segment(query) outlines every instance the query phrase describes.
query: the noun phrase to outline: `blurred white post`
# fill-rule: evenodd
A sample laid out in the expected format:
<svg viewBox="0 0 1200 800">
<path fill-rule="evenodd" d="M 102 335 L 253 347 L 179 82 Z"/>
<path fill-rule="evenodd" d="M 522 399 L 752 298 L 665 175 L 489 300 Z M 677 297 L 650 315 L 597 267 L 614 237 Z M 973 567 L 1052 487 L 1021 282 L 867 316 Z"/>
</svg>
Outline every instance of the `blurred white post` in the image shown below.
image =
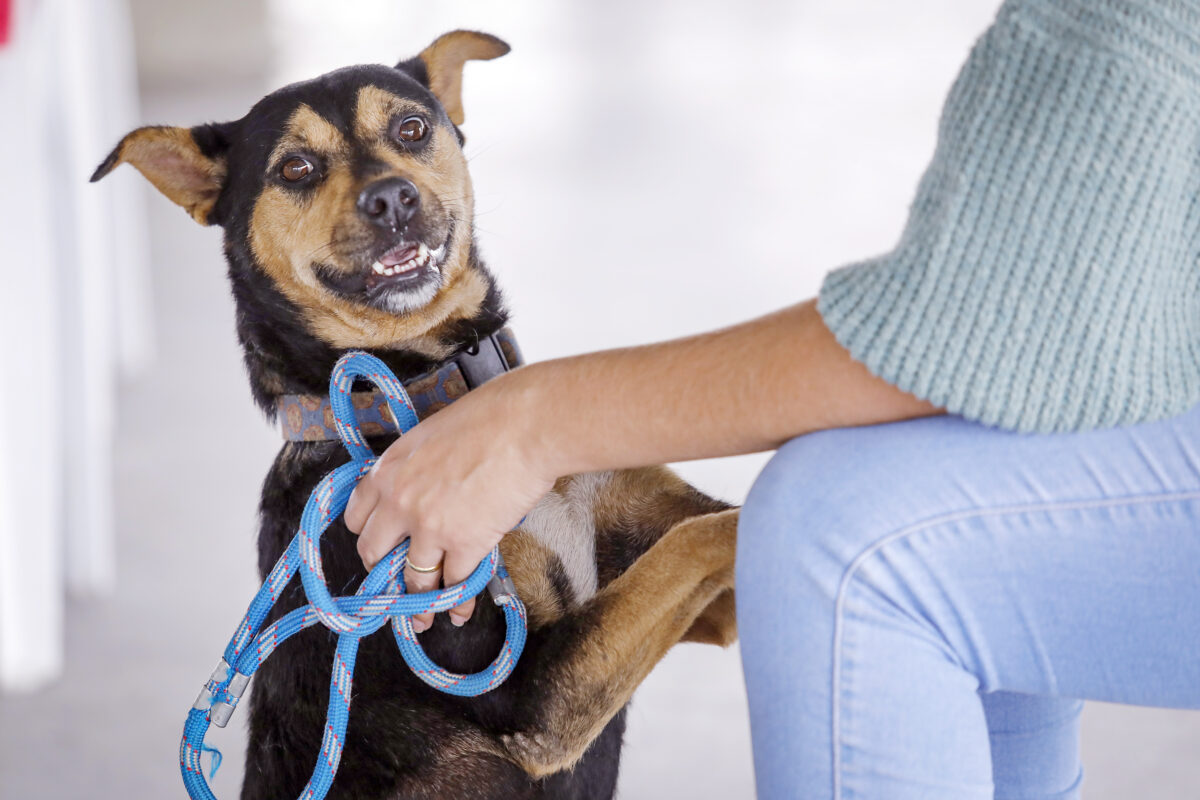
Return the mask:
<svg viewBox="0 0 1200 800">
<path fill-rule="evenodd" d="M 68 406 L 73 430 L 68 440 L 64 482 L 68 495 L 65 511 L 65 567 L 69 588 L 87 595 L 109 591 L 116 579 L 112 499 L 112 443 L 115 418 L 115 300 L 111 221 L 104 205 L 110 193 L 104 185 L 88 185 L 88 163 L 98 163 L 111 145 L 100 141 L 97 128 L 111 91 L 99 85 L 99 50 L 106 45 L 96 24 L 110 4 L 58 0 L 56 53 L 61 71 L 58 117 L 64 137 L 62 159 L 65 183 L 60 210 L 73 222 L 61 241 L 65 251 L 60 261 L 64 292 L 64 368 L 71 376 Z"/>
<path fill-rule="evenodd" d="M 49 122 L 53 95 L 52 63 L 53 19 L 46 6 L 25 2 L 16 4 L 11 42 L 0 51 L 0 152 L 19 154 L 8 160 L 4 185 L 0 192 L 0 242 L 5 260 L 3 306 L 0 310 L 0 687 L 23 690 L 35 688 L 59 674 L 63 658 L 62 628 L 63 598 L 60 479 L 62 440 L 59 316 L 55 308 L 61 299 L 55 244 L 55 227 L 70 221 L 54 214 L 56 181 L 50 180 L 55 157 Z"/>
<path fill-rule="evenodd" d="M 132 37 L 126 0 L 27 0 L 16 4 L 11 44 L 0 50 L 0 147 L 13 154 L 0 196 L 0 243 L 7 266 L 0 318 L 0 689 L 28 689 L 52 679 L 62 670 L 64 591 L 91 596 L 111 591 L 116 579 L 112 465 L 117 374 L 142 368 L 152 355 L 145 231 L 139 194 L 123 175 L 95 185 L 87 183 L 91 172 L 122 134 L 138 124 Z"/>
</svg>

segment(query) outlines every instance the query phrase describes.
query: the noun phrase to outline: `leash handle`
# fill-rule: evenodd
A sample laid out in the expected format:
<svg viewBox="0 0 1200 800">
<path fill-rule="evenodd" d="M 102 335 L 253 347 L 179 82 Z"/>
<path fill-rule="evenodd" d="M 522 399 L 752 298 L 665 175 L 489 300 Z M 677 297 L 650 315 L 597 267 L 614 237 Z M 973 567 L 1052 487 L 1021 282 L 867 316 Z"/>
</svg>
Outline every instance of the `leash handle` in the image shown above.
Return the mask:
<svg viewBox="0 0 1200 800">
<path fill-rule="evenodd" d="M 418 678 L 438 690 L 460 696 L 476 696 L 496 688 L 511 674 L 524 647 L 527 633 L 526 611 L 505 568 L 497 546 L 464 582 L 453 587 L 406 595 L 403 572 L 409 541 L 402 542 L 372 569 L 354 596 L 334 598 L 328 593 L 318 541 L 330 524 L 342 514 L 352 491 L 376 460 L 358 425 L 351 396 L 354 380 L 361 377 L 375 384 L 385 396 L 399 428 L 405 433 L 417 424 L 417 415 L 403 386 L 382 360 L 362 352 L 344 354 L 331 374 L 330 398 L 337 431 L 352 459 L 321 478 L 306 503 L 296 536 L 263 582 L 218 665 L 188 713 L 180 748 L 180 767 L 185 786 L 192 800 L 216 800 L 201 771 L 201 755 L 211 749 L 203 741 L 211 723 L 224 727 L 255 672 L 281 642 L 318 622 L 339 635 L 331 673 L 328 711 L 320 755 L 311 778 L 301 795 L 302 800 L 321 800 L 327 794 L 339 765 L 349 714 L 358 641 L 391 621 L 395 640 L 403 658 Z M 489 667 L 470 676 L 450 673 L 433 662 L 423 650 L 411 625 L 411 615 L 448 610 L 487 588 L 503 611 L 507 629 L 503 648 Z M 309 604 L 285 615 L 263 630 L 261 625 L 293 576 L 299 571 Z"/>
<path fill-rule="evenodd" d="M 329 395 L 337 432 L 352 459 L 363 462 L 375 457 L 360 428 L 354 409 L 352 398 L 352 390 L 355 379 L 362 378 L 374 384 L 386 397 L 388 406 L 401 433 L 406 433 L 418 424 L 417 413 L 403 385 L 383 362 L 375 356 L 361 352 L 345 354 L 336 364 L 330 378 Z"/>
</svg>

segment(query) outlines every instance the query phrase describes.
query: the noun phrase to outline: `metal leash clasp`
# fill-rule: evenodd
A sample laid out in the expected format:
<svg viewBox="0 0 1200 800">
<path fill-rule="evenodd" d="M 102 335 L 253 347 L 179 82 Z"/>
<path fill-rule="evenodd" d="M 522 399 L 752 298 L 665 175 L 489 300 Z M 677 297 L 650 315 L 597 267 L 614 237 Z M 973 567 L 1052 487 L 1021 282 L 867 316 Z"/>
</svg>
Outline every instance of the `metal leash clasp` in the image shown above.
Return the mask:
<svg viewBox="0 0 1200 800">
<path fill-rule="evenodd" d="M 194 709 L 208 712 L 210 721 L 218 727 L 225 728 L 250 681 L 250 676 L 238 672 L 222 657 L 193 704 Z"/>
<path fill-rule="evenodd" d="M 497 606 L 504 605 L 517 596 L 516 584 L 506 570 L 502 555 L 497 551 L 497 560 L 495 572 L 486 585 L 487 590 Z"/>
</svg>

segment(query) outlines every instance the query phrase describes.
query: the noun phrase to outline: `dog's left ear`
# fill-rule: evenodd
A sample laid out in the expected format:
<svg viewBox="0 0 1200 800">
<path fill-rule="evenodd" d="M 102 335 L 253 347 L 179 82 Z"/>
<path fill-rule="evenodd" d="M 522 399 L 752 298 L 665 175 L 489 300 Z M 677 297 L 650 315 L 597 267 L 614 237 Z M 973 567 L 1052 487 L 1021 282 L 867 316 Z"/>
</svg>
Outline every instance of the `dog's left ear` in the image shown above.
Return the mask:
<svg viewBox="0 0 1200 800">
<path fill-rule="evenodd" d="M 465 62 L 469 60 L 490 60 L 504 55 L 510 51 L 509 45 L 497 37 L 481 32 L 458 30 L 442 35 L 415 58 L 397 64 L 397 68 L 407 70 L 427 85 L 442 105 L 451 121 L 456 125 L 461 125 L 464 121 L 462 102 L 462 73 Z"/>
<path fill-rule="evenodd" d="M 131 163 L 166 197 L 182 207 L 200 224 L 207 225 L 216 221 L 210 216 L 225 183 L 227 140 L 220 125 L 204 125 L 193 128 L 158 126 L 142 127 L 127 134 L 95 171 L 90 180 L 95 183 L 122 163 Z"/>
</svg>

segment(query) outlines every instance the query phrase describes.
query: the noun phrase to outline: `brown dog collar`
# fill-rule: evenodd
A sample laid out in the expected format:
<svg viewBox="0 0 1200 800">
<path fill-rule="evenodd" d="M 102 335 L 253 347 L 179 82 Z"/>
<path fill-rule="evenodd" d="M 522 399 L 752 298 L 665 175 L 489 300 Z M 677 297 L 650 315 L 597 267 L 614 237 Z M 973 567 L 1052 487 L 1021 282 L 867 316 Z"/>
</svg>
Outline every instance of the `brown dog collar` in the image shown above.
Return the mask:
<svg viewBox="0 0 1200 800">
<path fill-rule="evenodd" d="M 474 347 L 457 355 L 434 370 L 403 383 L 419 418 L 423 419 L 448 405 L 485 382 L 524 363 L 520 349 L 510 329 L 505 328 L 477 342 Z M 292 394 L 281 396 L 275 401 L 284 439 L 291 441 L 339 440 L 328 395 Z M 352 392 L 351 396 L 361 431 L 368 437 L 400 433 L 384 396 L 379 390 Z"/>
</svg>

